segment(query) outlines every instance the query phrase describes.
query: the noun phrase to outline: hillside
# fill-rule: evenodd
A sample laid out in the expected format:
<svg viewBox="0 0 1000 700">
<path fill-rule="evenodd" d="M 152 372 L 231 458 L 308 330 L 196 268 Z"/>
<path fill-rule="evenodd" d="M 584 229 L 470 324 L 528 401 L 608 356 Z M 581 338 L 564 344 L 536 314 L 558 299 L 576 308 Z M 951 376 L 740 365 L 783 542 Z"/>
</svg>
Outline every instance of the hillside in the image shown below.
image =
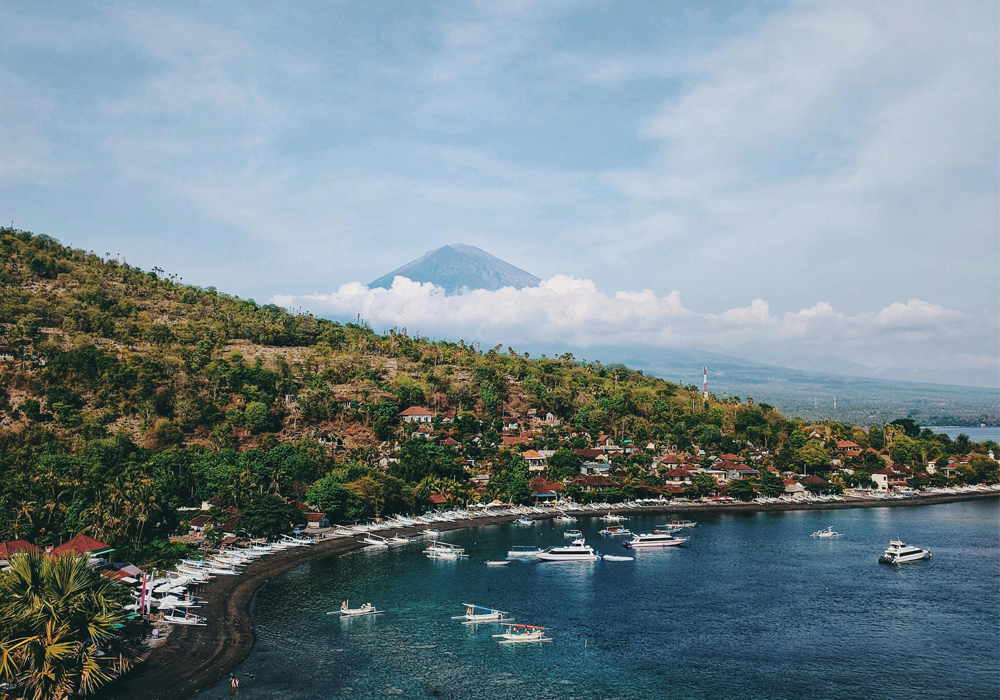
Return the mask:
<svg viewBox="0 0 1000 700">
<path fill-rule="evenodd" d="M 735 453 L 761 466 L 772 463 L 783 469 L 830 467 L 826 448 L 805 448 L 800 428 L 771 407 L 735 400 L 702 402 L 699 392 L 621 366 L 577 362 L 570 356 L 536 359 L 499 346 L 485 351 L 462 342 L 430 342 L 395 331 L 379 336 L 363 325 L 344 325 L 177 283 L 156 269 L 147 271 L 64 246 L 45 236 L 0 228 L 0 482 L 0 538 L 24 537 L 39 544 L 55 543 L 83 529 L 123 550 L 154 558 L 166 534 L 184 530 L 185 510 L 210 499 L 259 531 L 302 517 L 290 503 L 304 500 L 341 520 L 427 507 L 432 492 L 452 502 L 480 499 L 531 500 L 528 465 L 521 453 L 530 448 L 547 452 L 543 475 L 579 498 L 591 497 L 577 484 L 581 463 L 596 456 L 613 466 L 600 494 L 602 498 L 669 495 L 666 456 L 697 464 L 715 454 Z M 865 447 L 903 446 L 891 459 L 915 464 L 968 447 L 903 426 L 879 427 L 870 432 L 830 423 L 820 429 L 824 440 L 851 439 Z M 398 414 L 412 407 L 425 407 L 428 424 L 408 424 Z"/>
<path fill-rule="evenodd" d="M 371 282 L 368 287 L 390 288 L 395 276 L 402 276 L 418 282 L 429 282 L 441 287 L 448 293 L 454 293 L 466 288 L 471 290 L 478 289 L 497 290 L 503 287 L 523 288 L 537 286 L 541 279 L 476 247 L 462 244 L 451 244 L 436 249 Z"/>
</svg>

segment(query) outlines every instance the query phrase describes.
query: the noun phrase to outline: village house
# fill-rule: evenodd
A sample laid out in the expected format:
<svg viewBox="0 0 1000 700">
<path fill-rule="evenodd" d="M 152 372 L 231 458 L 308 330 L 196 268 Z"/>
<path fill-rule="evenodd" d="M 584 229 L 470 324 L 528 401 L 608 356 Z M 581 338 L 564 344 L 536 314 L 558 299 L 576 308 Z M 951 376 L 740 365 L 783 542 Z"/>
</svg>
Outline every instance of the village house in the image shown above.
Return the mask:
<svg viewBox="0 0 1000 700">
<path fill-rule="evenodd" d="M 607 461 L 586 461 L 581 463 L 580 469 L 580 473 L 584 475 L 605 475 L 610 472 L 611 466 Z"/>
<path fill-rule="evenodd" d="M 794 498 L 804 496 L 805 492 L 805 488 L 803 485 L 791 478 L 787 478 L 784 480 L 785 486 L 785 493 Z"/>
<path fill-rule="evenodd" d="M 0 543 L 0 569 L 4 569 L 8 567 L 12 556 L 19 553 L 31 552 L 35 552 L 39 551 L 37 547 L 22 539 L 17 539 Z"/>
<path fill-rule="evenodd" d="M 536 503 L 551 502 L 558 500 L 558 493 L 564 489 L 563 483 L 555 482 L 551 482 L 541 477 L 537 477 L 530 480 L 533 497 Z"/>
<path fill-rule="evenodd" d="M 411 406 L 398 414 L 401 420 L 408 423 L 431 423 L 433 419 L 433 413 L 424 407 L 415 406 Z"/>
<path fill-rule="evenodd" d="M 674 483 L 684 483 L 688 484 L 692 482 L 693 474 L 688 470 L 680 468 L 676 468 L 667 472 L 663 477 L 668 481 Z"/>
<path fill-rule="evenodd" d="M 116 550 L 106 544 L 81 533 L 63 544 L 48 550 L 49 554 L 56 556 L 71 553 L 78 557 L 83 556 L 89 556 L 91 566 L 98 567 L 109 563 L 108 556 Z"/>
<path fill-rule="evenodd" d="M 582 492 L 598 492 L 606 490 L 615 486 L 615 482 L 606 476 L 598 475 L 587 475 L 578 477 L 573 480 L 573 484 L 577 486 Z"/>
<path fill-rule="evenodd" d="M 428 498 L 430 502 L 433 506 L 442 506 L 447 504 L 448 499 L 444 495 L 437 493 L 431 493 Z"/>
<path fill-rule="evenodd" d="M 13 347 L 5 346 L 0 346 L 0 362 L 11 362 L 15 360 L 15 350 Z"/>
<path fill-rule="evenodd" d="M 736 479 L 747 478 L 759 475 L 759 471 L 744 464 L 732 464 L 726 469 L 727 479 Z"/>
<path fill-rule="evenodd" d="M 547 467 L 546 458 L 541 454 L 535 450 L 528 450 L 522 454 L 522 458 L 527 462 L 529 468 L 529 472 L 543 472 Z"/>
<path fill-rule="evenodd" d="M 836 442 L 836 449 L 841 452 L 845 453 L 850 452 L 859 453 L 861 446 L 849 440 L 841 440 Z"/>
<path fill-rule="evenodd" d="M 307 522 L 307 528 L 314 529 L 329 528 L 330 523 L 326 513 L 319 513 L 309 512 L 304 514 Z"/>
<path fill-rule="evenodd" d="M 205 529 L 214 524 L 214 518 L 209 515 L 199 515 L 191 520 L 189 523 L 189 535 L 193 537 L 203 537 Z"/>
<path fill-rule="evenodd" d="M 531 438 L 523 434 L 520 436 L 508 436 L 502 437 L 502 445 L 510 447 L 520 445 L 525 445 L 530 444 Z"/>
</svg>

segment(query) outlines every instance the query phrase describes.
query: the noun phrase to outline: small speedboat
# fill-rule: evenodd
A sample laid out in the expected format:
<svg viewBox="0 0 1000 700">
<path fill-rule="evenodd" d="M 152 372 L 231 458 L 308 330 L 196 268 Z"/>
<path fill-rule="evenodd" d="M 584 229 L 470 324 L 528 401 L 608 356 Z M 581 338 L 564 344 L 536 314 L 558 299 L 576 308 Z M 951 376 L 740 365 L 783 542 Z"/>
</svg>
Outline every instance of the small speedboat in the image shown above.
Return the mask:
<svg viewBox="0 0 1000 700">
<path fill-rule="evenodd" d="M 584 534 L 579 530 L 568 530 L 563 533 L 564 538 L 580 539 Z"/>
<path fill-rule="evenodd" d="M 487 560 L 485 565 L 492 567 L 501 567 L 506 566 L 510 564 L 510 560 Z"/>
<path fill-rule="evenodd" d="M 893 564 L 899 564 L 923 560 L 931 558 L 931 552 L 914 546 L 907 545 L 898 539 L 890 540 L 889 546 L 878 560 L 880 563 Z"/>
</svg>

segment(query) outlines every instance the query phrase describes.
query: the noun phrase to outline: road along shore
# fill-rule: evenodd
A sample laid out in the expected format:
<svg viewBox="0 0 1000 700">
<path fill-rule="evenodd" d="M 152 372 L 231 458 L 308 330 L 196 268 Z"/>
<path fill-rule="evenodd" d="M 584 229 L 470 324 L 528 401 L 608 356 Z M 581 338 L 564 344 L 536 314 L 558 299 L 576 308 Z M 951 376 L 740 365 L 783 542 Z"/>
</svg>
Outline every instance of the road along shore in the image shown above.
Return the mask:
<svg viewBox="0 0 1000 700">
<path fill-rule="evenodd" d="M 302 564 L 366 547 L 358 538 L 337 537 L 324 540 L 311 547 L 289 549 L 257 560 L 248 565 L 240 576 L 220 577 L 207 586 L 201 595 L 208 601 L 204 612 L 210 619 L 206 627 L 174 626 L 164 643 L 152 649 L 147 658 L 132 670 L 95 696 L 103 700 L 188 700 L 200 690 L 228 676 L 249 654 L 256 640 L 249 608 L 254 595 L 269 580 Z M 816 503 L 784 503 L 766 504 L 746 503 L 677 505 L 669 502 L 630 509 L 625 513 L 690 515 L 701 513 L 775 512 L 797 510 L 825 510 L 857 508 L 911 507 L 1000 497 L 1000 492 L 931 495 L 911 500 L 872 500 Z M 514 520 L 516 516 L 500 516 L 450 522 L 435 523 L 433 527 L 441 531 L 490 526 Z M 416 534 L 426 526 L 379 532 L 384 536 Z M 585 516 L 600 516 L 600 511 L 568 511 Z M 554 514 L 532 516 L 539 519 L 553 518 Z"/>
</svg>

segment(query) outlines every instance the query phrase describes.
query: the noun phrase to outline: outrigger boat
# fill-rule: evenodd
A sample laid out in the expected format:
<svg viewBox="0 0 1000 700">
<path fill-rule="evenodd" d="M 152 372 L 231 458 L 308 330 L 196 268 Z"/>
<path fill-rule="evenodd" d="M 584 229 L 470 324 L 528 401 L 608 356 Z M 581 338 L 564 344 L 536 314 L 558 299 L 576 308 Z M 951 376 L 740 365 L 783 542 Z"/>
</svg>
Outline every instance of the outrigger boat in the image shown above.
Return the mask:
<svg viewBox="0 0 1000 700">
<path fill-rule="evenodd" d="M 550 642 L 555 641 L 551 638 L 546 636 L 544 627 L 520 624 L 507 624 L 507 629 L 505 633 L 490 635 L 494 638 L 497 638 L 499 644 L 542 642 Z"/>
<path fill-rule="evenodd" d="M 842 536 L 844 534 L 833 531 L 833 526 L 828 526 L 830 527 L 824 529 L 818 530 L 810 535 L 811 537 L 824 538 L 834 538 Z"/>
<path fill-rule="evenodd" d="M 492 567 L 501 567 L 506 566 L 510 564 L 510 560 L 487 560 L 485 565 Z"/>
<path fill-rule="evenodd" d="M 599 519 L 605 522 L 621 522 L 628 519 L 626 517 L 610 513 L 612 512 L 608 510 L 608 513 Z"/>
<path fill-rule="evenodd" d="M 361 541 L 373 547 L 386 548 L 389 546 L 389 541 L 384 537 L 372 534 L 367 534 Z"/>
<path fill-rule="evenodd" d="M 526 526 L 535 525 L 535 520 L 526 515 L 521 517 L 513 522 L 518 525 Z"/>
<path fill-rule="evenodd" d="M 357 617 L 381 614 L 385 612 L 384 610 L 378 610 L 370 603 L 366 603 L 357 608 L 349 608 L 349 601 L 343 601 L 339 611 L 332 611 L 326 614 L 331 615 L 338 614 L 342 617 Z"/>
<path fill-rule="evenodd" d="M 468 557 L 463 548 L 453 544 L 433 540 L 425 551 L 426 555 L 431 558 L 455 560 Z"/>
<path fill-rule="evenodd" d="M 632 533 L 629 529 L 625 528 L 615 527 L 606 528 L 599 531 L 599 534 L 603 536 L 610 536 L 614 537 L 619 536 L 625 536 L 632 535 Z"/>
<path fill-rule="evenodd" d="M 661 527 L 674 528 L 694 528 L 697 524 L 697 522 L 686 520 L 679 521 L 674 521 L 670 523 Z"/>
<path fill-rule="evenodd" d="M 553 520 L 558 523 L 574 523 L 578 521 L 577 518 L 564 512 L 560 513 L 560 515 L 556 516 Z"/>
<path fill-rule="evenodd" d="M 454 616 L 450 619 L 457 620 L 463 620 L 463 624 L 496 623 L 513 623 L 514 621 L 507 612 L 467 603 L 462 603 L 466 607 L 466 611 L 464 615 Z"/>
</svg>

